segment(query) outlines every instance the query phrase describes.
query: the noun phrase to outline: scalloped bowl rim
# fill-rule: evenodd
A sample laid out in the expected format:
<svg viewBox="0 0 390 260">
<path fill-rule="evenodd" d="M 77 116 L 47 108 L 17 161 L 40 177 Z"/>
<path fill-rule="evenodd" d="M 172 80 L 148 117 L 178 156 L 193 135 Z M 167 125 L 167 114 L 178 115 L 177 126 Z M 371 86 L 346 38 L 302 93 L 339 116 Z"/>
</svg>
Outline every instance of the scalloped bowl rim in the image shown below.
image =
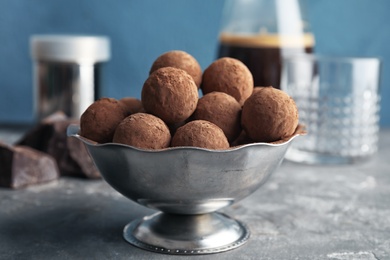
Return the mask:
<svg viewBox="0 0 390 260">
<path fill-rule="evenodd" d="M 67 129 L 67 135 L 70 136 L 76 137 L 86 144 L 91 146 L 98 147 L 104 147 L 108 146 L 119 147 L 123 147 L 127 148 L 141 152 L 150 153 L 161 153 L 173 151 L 184 150 L 182 151 L 194 150 L 215 153 L 227 153 L 255 146 L 269 146 L 274 147 L 281 146 L 285 145 L 289 143 L 298 136 L 305 135 L 306 133 L 302 126 L 298 126 L 294 134 L 289 137 L 282 140 L 275 141 L 278 143 L 257 142 L 241 145 L 230 147 L 227 149 L 210 149 L 198 147 L 186 146 L 169 147 L 161 149 L 143 149 L 139 148 L 129 145 L 118 143 L 109 142 L 107 143 L 98 143 L 89 139 L 78 134 L 80 128 L 78 124 L 70 124 Z"/>
</svg>

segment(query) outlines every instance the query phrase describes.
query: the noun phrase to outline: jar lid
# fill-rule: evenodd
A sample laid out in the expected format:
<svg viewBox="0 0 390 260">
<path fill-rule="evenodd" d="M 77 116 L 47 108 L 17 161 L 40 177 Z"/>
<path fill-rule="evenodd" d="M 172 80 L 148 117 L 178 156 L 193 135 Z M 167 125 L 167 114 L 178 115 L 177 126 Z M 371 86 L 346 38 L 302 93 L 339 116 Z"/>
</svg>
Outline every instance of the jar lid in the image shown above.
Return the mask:
<svg viewBox="0 0 390 260">
<path fill-rule="evenodd" d="M 102 62 L 110 59 L 110 41 L 108 37 L 102 36 L 92 36 L 82 35 L 78 36 L 74 35 L 34 35 L 30 37 L 31 55 L 33 59 L 50 61 L 69 62 Z"/>
</svg>

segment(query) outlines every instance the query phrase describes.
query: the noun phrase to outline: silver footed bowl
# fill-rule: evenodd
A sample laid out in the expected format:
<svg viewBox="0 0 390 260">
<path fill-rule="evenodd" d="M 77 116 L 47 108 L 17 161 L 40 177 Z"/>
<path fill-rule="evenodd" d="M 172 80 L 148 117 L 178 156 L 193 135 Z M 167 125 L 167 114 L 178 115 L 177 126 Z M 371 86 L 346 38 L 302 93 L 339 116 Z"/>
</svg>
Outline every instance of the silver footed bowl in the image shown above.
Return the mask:
<svg viewBox="0 0 390 260">
<path fill-rule="evenodd" d="M 249 230 L 244 224 L 216 211 L 232 204 L 246 197 L 258 189 L 280 165 L 290 143 L 294 138 L 302 133 L 299 128 L 291 138 L 275 143 L 254 143 L 231 148 L 226 150 L 214 150 L 192 147 L 177 147 L 160 150 L 144 150 L 126 145 L 113 143 L 98 144 L 79 135 L 79 125 L 70 125 L 67 130 L 67 134 L 84 142 L 93 160 L 105 181 L 124 196 L 142 205 L 160 211 L 155 214 L 131 222 L 124 228 L 124 237 L 129 243 L 144 249 L 161 253 L 172 254 L 203 254 L 223 252 L 240 246 L 246 242 L 249 237 Z"/>
</svg>

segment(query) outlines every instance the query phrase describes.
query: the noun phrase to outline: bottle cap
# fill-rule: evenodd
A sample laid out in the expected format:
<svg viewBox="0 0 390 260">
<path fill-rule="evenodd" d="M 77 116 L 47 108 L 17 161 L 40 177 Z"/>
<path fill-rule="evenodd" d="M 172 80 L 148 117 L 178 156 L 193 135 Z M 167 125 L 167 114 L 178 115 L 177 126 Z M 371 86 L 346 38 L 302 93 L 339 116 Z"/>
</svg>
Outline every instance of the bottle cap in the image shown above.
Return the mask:
<svg viewBox="0 0 390 260">
<path fill-rule="evenodd" d="M 103 36 L 92 36 L 82 35 L 78 36 L 74 35 L 33 35 L 30 39 L 31 55 L 33 59 L 38 60 L 66 62 L 102 62 L 110 59 L 110 38 Z"/>
</svg>

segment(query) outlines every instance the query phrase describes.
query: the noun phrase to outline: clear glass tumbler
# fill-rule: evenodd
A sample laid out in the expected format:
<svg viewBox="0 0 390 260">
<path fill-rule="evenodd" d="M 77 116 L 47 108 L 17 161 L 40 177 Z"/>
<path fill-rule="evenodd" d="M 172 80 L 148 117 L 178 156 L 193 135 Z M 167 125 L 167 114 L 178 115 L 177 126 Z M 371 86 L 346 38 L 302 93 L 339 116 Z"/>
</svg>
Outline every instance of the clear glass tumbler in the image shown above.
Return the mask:
<svg viewBox="0 0 390 260">
<path fill-rule="evenodd" d="M 314 164 L 339 164 L 352 163 L 371 156 L 377 151 L 378 144 L 380 98 L 379 92 L 380 70 L 381 61 L 376 58 L 336 57 L 309 55 L 302 55 L 294 57 L 286 58 L 284 62 L 281 83 L 281 88 L 289 94 L 295 101 L 299 110 L 300 124 L 306 125 L 307 135 L 294 141 L 286 155 L 286 159 L 293 161 Z"/>
</svg>

